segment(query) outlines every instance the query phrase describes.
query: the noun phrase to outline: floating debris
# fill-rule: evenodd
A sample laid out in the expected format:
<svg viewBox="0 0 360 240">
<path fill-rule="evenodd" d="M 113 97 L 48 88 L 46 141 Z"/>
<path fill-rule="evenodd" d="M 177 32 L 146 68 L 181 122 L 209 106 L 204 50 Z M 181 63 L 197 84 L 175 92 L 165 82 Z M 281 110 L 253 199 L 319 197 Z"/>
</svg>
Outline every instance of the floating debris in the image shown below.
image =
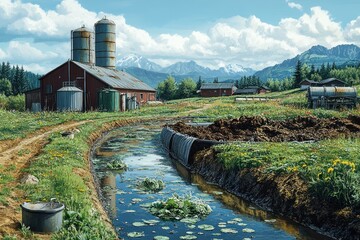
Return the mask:
<svg viewBox="0 0 360 240">
<path fill-rule="evenodd" d="M 247 226 L 247 224 L 245 223 L 238 223 L 239 226 Z"/>
<path fill-rule="evenodd" d="M 231 220 L 238 222 L 241 222 L 244 221 L 240 218 L 235 218 Z"/>
<path fill-rule="evenodd" d="M 125 210 L 124 213 L 135 213 L 137 211 L 133 210 Z"/>
<path fill-rule="evenodd" d="M 131 202 L 133 204 L 134 204 L 138 203 L 142 201 L 142 199 L 138 198 L 133 198 Z"/>
<path fill-rule="evenodd" d="M 200 222 L 200 219 L 196 217 L 197 218 L 184 218 L 179 221 L 182 222 L 190 224 L 194 224 L 198 222 L 199 220 Z"/>
</svg>

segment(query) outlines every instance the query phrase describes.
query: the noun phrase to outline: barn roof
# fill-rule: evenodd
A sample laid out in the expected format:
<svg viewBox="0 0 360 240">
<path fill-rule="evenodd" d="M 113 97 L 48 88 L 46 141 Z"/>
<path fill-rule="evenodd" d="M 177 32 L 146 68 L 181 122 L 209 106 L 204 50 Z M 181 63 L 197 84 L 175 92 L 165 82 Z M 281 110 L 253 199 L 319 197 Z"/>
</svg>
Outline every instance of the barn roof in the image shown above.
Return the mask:
<svg viewBox="0 0 360 240">
<path fill-rule="evenodd" d="M 318 83 L 322 84 L 326 84 L 334 81 L 338 81 L 344 83 L 342 84 L 347 84 L 345 82 L 336 78 L 330 78 L 322 80 Z"/>
<path fill-rule="evenodd" d="M 96 66 L 82 63 L 74 61 L 72 62 L 103 82 L 114 88 L 127 89 L 135 90 L 156 91 L 155 89 L 149 86 L 145 83 L 131 75 L 123 71 Z"/>
<path fill-rule="evenodd" d="M 203 83 L 201 86 L 200 90 L 213 89 L 230 89 L 234 88 L 234 84 L 232 83 Z"/>
</svg>

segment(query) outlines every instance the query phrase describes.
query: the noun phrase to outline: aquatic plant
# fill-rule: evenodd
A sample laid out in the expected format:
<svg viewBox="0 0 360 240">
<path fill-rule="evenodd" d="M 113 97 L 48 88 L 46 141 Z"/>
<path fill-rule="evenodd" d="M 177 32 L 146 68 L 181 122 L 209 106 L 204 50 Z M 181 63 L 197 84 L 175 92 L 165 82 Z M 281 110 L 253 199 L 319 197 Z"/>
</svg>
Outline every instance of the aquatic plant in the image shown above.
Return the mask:
<svg viewBox="0 0 360 240">
<path fill-rule="evenodd" d="M 195 198 L 191 195 L 186 195 L 182 197 L 176 194 L 173 195 L 173 196 L 164 201 L 159 200 L 154 202 L 149 205 L 148 209 L 151 213 L 160 218 L 166 220 L 180 220 L 184 218 L 201 218 L 206 216 L 211 213 L 212 210 L 210 206 L 199 199 Z"/>
<path fill-rule="evenodd" d="M 163 181 L 161 180 L 153 179 L 149 178 L 145 178 L 145 179 L 137 183 L 137 188 L 146 192 L 158 192 L 164 189 L 165 185 Z"/>
<path fill-rule="evenodd" d="M 106 167 L 112 170 L 126 170 L 127 168 L 126 164 L 121 160 L 113 160 L 109 162 L 108 162 L 106 166 L 108 166 Z"/>
</svg>

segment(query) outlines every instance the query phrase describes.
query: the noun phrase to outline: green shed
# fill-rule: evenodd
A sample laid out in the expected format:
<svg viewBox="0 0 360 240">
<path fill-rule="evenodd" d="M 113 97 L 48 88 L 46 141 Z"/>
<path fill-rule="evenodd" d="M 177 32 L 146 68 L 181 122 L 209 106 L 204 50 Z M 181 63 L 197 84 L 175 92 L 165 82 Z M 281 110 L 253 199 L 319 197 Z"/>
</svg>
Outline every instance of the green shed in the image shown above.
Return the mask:
<svg viewBox="0 0 360 240">
<path fill-rule="evenodd" d="M 120 110 L 120 95 L 118 91 L 113 89 L 104 89 L 98 92 L 99 107 L 101 111 L 115 112 Z"/>
</svg>

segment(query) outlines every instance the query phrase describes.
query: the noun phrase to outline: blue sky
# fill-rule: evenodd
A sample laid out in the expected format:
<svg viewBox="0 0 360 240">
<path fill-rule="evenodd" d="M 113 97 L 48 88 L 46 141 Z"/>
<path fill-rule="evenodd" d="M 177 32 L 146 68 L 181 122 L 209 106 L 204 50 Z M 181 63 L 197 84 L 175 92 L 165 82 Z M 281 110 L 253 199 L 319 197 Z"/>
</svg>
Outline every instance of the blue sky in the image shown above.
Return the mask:
<svg viewBox="0 0 360 240">
<path fill-rule="evenodd" d="M 194 60 L 200 64 L 213 68 L 217 68 L 228 64 L 237 64 L 258 69 L 278 63 L 288 58 L 293 57 L 315 45 L 322 45 L 329 48 L 341 44 L 351 43 L 360 45 L 360 1 L 356 0 L 272 0 L 184 0 L 180 1 L 160 0 L 109 0 L 105 1 L 93 0 L 39 0 L 35 1 L 21 0 L 0 0 L 0 60 L 22 65 L 27 69 L 36 72 L 45 73 L 68 59 L 70 55 L 70 31 L 84 24 L 89 27 L 105 15 L 117 23 L 117 49 L 118 59 L 130 54 L 142 55 L 164 66 L 179 61 Z"/>
</svg>

